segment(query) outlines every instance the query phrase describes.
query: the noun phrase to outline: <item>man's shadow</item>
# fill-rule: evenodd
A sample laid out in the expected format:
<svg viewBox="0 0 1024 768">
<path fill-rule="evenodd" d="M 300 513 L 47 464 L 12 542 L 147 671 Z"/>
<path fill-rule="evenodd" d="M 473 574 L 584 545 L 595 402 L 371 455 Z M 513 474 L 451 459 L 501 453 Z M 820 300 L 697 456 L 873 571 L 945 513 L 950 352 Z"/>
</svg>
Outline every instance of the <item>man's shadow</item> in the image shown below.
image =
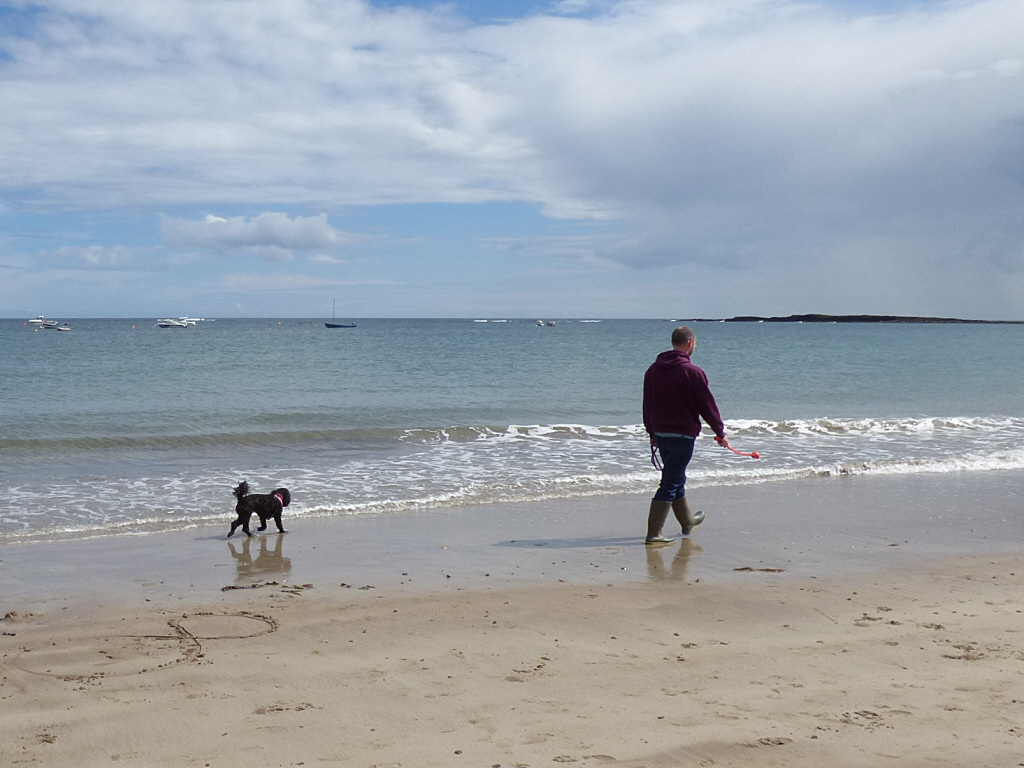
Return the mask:
<svg viewBox="0 0 1024 768">
<path fill-rule="evenodd" d="M 666 563 L 666 555 L 674 548 L 670 546 L 646 546 L 646 555 L 648 576 L 652 580 L 662 580 L 685 581 L 691 557 L 701 554 L 704 550 L 691 539 L 683 537 L 680 542 L 679 548 L 675 552 L 670 562 Z"/>
<path fill-rule="evenodd" d="M 285 575 L 289 573 L 291 568 L 291 559 L 282 555 L 282 548 L 284 535 L 280 533 L 272 536 L 247 537 L 242 540 L 242 548 L 241 553 L 237 550 L 233 541 L 228 541 L 229 550 L 236 565 L 236 583 L 249 581 L 257 577 L 269 575 Z M 259 551 L 254 559 L 251 553 L 251 545 L 254 538 L 259 538 Z M 273 549 L 269 547 L 270 538 L 274 538 Z"/>
</svg>

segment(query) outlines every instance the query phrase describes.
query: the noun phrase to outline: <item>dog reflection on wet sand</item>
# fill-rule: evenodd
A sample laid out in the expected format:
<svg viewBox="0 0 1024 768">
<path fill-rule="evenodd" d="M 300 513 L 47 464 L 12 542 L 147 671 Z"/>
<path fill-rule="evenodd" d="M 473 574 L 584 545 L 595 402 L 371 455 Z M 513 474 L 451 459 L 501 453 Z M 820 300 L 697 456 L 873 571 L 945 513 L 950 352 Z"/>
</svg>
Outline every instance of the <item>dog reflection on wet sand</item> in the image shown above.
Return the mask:
<svg viewBox="0 0 1024 768">
<path fill-rule="evenodd" d="M 282 555 L 283 535 L 278 534 L 274 536 L 267 536 L 259 538 L 259 551 L 254 559 L 251 553 L 252 539 L 248 538 L 241 540 L 242 547 L 241 552 L 237 550 L 233 541 L 228 541 L 228 547 L 236 565 L 236 582 L 240 583 L 252 581 L 256 577 L 271 575 L 285 575 L 289 573 L 291 568 L 291 559 Z M 275 539 L 271 549 L 269 543 L 271 538 Z"/>
<path fill-rule="evenodd" d="M 648 546 L 644 549 L 646 553 L 648 577 L 652 580 L 663 580 L 686 581 L 690 558 L 703 552 L 702 548 L 691 539 L 685 537 L 680 540 L 680 545 L 669 564 L 665 564 L 665 554 L 674 547 L 654 547 Z"/>
</svg>

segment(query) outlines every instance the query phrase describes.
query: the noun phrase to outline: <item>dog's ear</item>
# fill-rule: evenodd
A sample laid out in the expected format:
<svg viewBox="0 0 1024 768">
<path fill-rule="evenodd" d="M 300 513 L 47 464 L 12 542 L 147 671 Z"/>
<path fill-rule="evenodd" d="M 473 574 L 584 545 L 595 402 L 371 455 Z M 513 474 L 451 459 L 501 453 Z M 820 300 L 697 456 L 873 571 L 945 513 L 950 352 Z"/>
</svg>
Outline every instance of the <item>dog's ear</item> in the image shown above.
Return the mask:
<svg viewBox="0 0 1024 768">
<path fill-rule="evenodd" d="M 281 496 L 282 506 L 285 507 L 289 506 L 290 502 L 290 491 L 286 488 L 279 488 L 274 491 L 275 494 L 279 494 Z"/>
</svg>

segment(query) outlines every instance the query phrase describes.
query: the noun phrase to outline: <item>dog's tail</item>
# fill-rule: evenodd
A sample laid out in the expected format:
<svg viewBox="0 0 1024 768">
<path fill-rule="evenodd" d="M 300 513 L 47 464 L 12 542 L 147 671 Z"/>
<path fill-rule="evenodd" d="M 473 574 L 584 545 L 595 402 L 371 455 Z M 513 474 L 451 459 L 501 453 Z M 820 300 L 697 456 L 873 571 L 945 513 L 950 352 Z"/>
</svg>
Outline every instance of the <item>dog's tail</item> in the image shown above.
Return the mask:
<svg viewBox="0 0 1024 768">
<path fill-rule="evenodd" d="M 239 501 L 241 501 L 243 497 L 249 494 L 249 487 L 247 482 L 243 480 L 234 490 L 234 494 Z"/>
</svg>

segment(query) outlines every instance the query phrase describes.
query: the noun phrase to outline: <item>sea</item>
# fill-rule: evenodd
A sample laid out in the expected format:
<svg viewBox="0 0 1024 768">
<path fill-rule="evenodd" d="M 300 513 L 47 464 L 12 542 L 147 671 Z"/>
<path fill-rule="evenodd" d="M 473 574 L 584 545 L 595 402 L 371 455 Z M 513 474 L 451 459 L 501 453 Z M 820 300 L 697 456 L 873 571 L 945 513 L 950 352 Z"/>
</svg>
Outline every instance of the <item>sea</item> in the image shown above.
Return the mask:
<svg viewBox="0 0 1024 768">
<path fill-rule="evenodd" d="M 656 355 L 667 349 L 675 320 L 560 319 L 540 326 L 535 319 L 356 319 L 354 328 L 327 328 L 321 319 L 214 319 L 185 328 L 158 328 L 153 319 L 69 319 L 71 331 L 39 330 L 24 319 L 0 320 L 0 541 L 2 545 L 153 533 L 229 523 L 233 516 L 233 488 L 243 479 L 258 493 L 285 486 L 293 493 L 288 518 L 402 515 L 433 508 L 472 507 L 475 514 L 498 514 L 501 502 L 652 492 L 658 480 L 641 420 L 641 379 Z M 718 447 L 708 431 L 698 440 L 687 488 L 833 479 L 837 476 L 985 473 L 1024 468 L 1024 325 L 688 322 L 699 337 L 693 361 L 706 371 L 735 449 L 760 454 L 757 460 Z"/>
</svg>

